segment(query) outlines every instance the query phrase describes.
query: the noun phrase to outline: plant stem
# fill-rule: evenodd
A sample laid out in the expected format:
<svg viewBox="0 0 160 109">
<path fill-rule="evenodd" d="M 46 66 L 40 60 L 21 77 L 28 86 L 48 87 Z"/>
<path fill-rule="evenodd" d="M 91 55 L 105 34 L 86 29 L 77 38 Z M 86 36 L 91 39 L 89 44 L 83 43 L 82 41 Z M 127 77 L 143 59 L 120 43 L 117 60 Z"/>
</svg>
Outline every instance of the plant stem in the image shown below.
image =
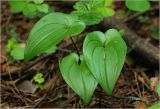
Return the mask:
<svg viewBox="0 0 160 109">
<path fill-rule="evenodd" d="M 80 56 L 80 53 L 79 49 L 74 41 L 72 37 L 70 38 L 76 50 L 78 55 Z"/>
</svg>

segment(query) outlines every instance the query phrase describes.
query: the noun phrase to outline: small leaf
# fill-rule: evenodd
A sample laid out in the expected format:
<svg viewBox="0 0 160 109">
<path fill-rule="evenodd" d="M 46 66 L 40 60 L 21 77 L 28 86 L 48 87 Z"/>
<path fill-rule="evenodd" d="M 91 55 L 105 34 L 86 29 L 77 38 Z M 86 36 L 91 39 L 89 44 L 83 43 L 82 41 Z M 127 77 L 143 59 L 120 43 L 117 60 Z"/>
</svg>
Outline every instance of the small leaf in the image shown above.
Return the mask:
<svg viewBox="0 0 160 109">
<path fill-rule="evenodd" d="M 60 13 L 52 13 L 45 16 L 36 24 L 35 25 L 31 31 L 29 35 L 29 39 L 27 40 L 27 44 L 25 50 L 25 60 L 28 60 L 39 54 L 40 54 L 48 49 L 52 46 L 56 45 L 57 44 L 66 37 L 68 37 L 76 35 L 82 32 L 85 28 L 85 24 L 81 21 L 77 20 L 77 18 L 66 14 Z"/>
<path fill-rule="evenodd" d="M 14 38 L 10 38 L 5 46 L 5 50 L 8 52 L 10 52 L 15 48 L 19 47 L 19 45 L 16 39 Z"/>
<path fill-rule="evenodd" d="M 42 89 L 40 90 L 44 89 L 44 85 L 42 84 L 36 84 L 36 88 L 38 89 Z"/>
<path fill-rule="evenodd" d="M 84 57 L 88 66 L 88 67 L 95 78 L 107 94 L 111 95 L 115 84 L 117 79 L 118 79 L 120 72 L 123 66 L 127 50 L 127 47 L 119 32 L 117 30 L 113 29 L 109 29 L 104 35 L 102 32 L 96 31 L 88 34 L 85 40 L 83 45 L 83 49 Z"/>
<path fill-rule="evenodd" d="M 149 17 L 147 16 L 139 16 L 138 18 L 139 22 L 144 23 L 146 23 L 149 19 Z"/>
<path fill-rule="evenodd" d="M 32 1 L 36 4 L 40 4 L 44 2 L 44 0 L 34 0 Z"/>
<path fill-rule="evenodd" d="M 78 62 L 79 58 L 77 54 L 73 53 L 68 56 L 64 58 L 63 59 L 60 63 L 60 68 L 62 75 L 64 79 L 67 83 L 75 92 L 76 93 L 79 95 L 85 104 L 88 104 L 90 100 L 97 85 L 97 83 L 94 78 L 91 74 L 87 66 L 86 65 L 85 61 L 81 58 L 81 62 L 79 65 Z"/>
<path fill-rule="evenodd" d="M 30 18 L 33 18 L 38 16 L 42 14 L 42 15 L 48 13 L 49 9 L 48 5 L 42 2 L 45 0 L 16 0 L 12 1 L 14 0 L 9 0 L 9 4 L 11 8 L 12 12 L 16 13 L 20 13 L 21 12 L 26 16 Z"/>
<path fill-rule="evenodd" d="M 125 30 L 124 29 L 120 29 L 119 32 L 122 37 L 124 37 L 125 33 Z"/>
<path fill-rule="evenodd" d="M 141 12 L 143 12 L 149 9 L 150 7 L 150 5 L 149 1 L 145 0 L 126 0 L 125 3 L 127 7 L 131 10 Z"/>
<path fill-rule="evenodd" d="M 75 11 L 74 11 L 70 14 L 75 14 L 79 16 L 79 19 L 83 21 L 83 23 L 84 21 L 86 25 L 90 25 L 97 24 L 105 18 L 105 17 L 114 15 L 114 10 L 109 8 L 106 8 L 106 6 L 109 6 L 112 2 L 112 0 L 107 1 L 109 0 L 81 0 L 75 4 L 74 7 Z"/>
<path fill-rule="evenodd" d="M 32 18 L 35 16 L 36 16 L 36 12 L 37 8 L 36 9 L 36 4 L 30 3 L 26 3 L 26 4 L 23 9 L 23 13 L 24 15 L 29 17 Z"/>
<path fill-rule="evenodd" d="M 159 30 L 157 26 L 153 24 L 149 27 L 152 33 L 152 38 L 156 40 L 159 40 Z"/>
<path fill-rule="evenodd" d="M 16 60 L 23 60 L 24 58 L 24 48 L 16 47 L 18 48 L 14 48 L 11 52 L 11 56 Z"/>
<path fill-rule="evenodd" d="M 39 84 L 45 83 L 44 82 L 43 74 L 38 72 L 34 77 L 34 81 L 38 83 Z"/>
<path fill-rule="evenodd" d="M 38 10 L 41 12 L 48 13 L 49 9 L 48 5 L 46 4 L 39 4 L 41 5 L 37 5 Z"/>
<path fill-rule="evenodd" d="M 102 15 L 106 17 L 109 16 L 113 16 L 115 12 L 113 11 L 115 10 L 108 8 L 105 7 L 101 8 L 97 8 L 97 12 L 101 13 Z"/>
<path fill-rule="evenodd" d="M 18 13 L 22 11 L 25 5 L 26 5 L 24 1 L 16 0 L 12 1 L 14 0 L 8 0 L 10 6 L 12 11 L 15 13 Z"/>
</svg>

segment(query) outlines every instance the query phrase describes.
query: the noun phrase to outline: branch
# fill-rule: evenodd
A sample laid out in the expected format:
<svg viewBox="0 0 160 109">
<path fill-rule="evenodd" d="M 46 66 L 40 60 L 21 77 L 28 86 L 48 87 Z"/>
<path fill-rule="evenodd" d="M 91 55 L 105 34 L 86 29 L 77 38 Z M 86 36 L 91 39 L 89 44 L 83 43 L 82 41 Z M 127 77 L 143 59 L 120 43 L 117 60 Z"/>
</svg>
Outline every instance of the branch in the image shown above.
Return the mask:
<svg viewBox="0 0 160 109">
<path fill-rule="evenodd" d="M 11 72 L 10 71 L 11 76 L 14 76 L 21 75 L 22 72 L 24 72 L 23 75 L 25 75 L 28 70 L 36 64 L 45 59 L 51 56 L 51 54 L 46 54 L 44 55 L 43 55 L 38 58 L 34 61 L 30 63 L 25 66 L 15 70 Z M 9 77 L 9 73 L 7 72 L 3 72 L 5 73 L 1 73 L 1 78 L 3 78 L 4 79 Z"/>
</svg>

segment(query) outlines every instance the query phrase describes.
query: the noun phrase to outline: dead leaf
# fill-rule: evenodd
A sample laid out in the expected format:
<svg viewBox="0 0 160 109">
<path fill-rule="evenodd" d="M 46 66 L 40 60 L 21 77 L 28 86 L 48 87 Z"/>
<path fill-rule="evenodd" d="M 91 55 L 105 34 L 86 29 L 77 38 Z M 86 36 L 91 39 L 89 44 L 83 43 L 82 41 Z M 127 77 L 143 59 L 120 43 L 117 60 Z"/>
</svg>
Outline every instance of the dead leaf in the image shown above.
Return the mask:
<svg viewBox="0 0 160 109">
<path fill-rule="evenodd" d="M 36 87 L 32 82 L 28 80 L 24 80 L 24 81 L 17 83 L 17 87 L 20 91 L 28 93 L 35 93 L 36 89 Z"/>
</svg>

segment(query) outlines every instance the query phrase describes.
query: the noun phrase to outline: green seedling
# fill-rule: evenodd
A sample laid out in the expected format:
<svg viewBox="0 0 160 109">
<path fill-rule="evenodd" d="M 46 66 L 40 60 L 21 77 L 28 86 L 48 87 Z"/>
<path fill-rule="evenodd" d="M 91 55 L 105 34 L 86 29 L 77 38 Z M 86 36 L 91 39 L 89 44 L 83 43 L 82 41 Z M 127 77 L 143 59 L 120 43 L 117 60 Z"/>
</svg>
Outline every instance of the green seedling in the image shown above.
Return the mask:
<svg viewBox="0 0 160 109">
<path fill-rule="evenodd" d="M 43 89 L 44 85 L 43 86 L 44 82 L 44 78 L 42 73 L 38 72 L 37 73 L 34 77 L 35 78 L 33 78 L 36 84 L 36 88 L 39 89 Z"/>
<path fill-rule="evenodd" d="M 124 29 L 120 29 L 119 32 L 122 37 L 126 36 L 125 35 L 125 30 Z"/>
<path fill-rule="evenodd" d="M 24 58 L 24 48 L 18 47 L 16 48 L 15 48 L 11 51 L 10 55 L 16 60 L 23 60 Z"/>
<path fill-rule="evenodd" d="M 146 23 L 149 19 L 149 17 L 147 16 L 139 16 L 138 18 L 139 22 L 144 23 Z"/>
<path fill-rule="evenodd" d="M 9 63 L 12 63 L 16 61 L 23 60 L 24 58 L 24 48 L 21 48 L 19 44 L 15 38 L 10 38 L 12 39 L 9 39 L 5 47 L 5 50 L 10 54 L 9 59 Z"/>
<path fill-rule="evenodd" d="M 36 17 L 37 16 L 42 13 L 44 14 L 48 13 L 49 9 L 48 5 L 44 3 L 43 4 L 44 0 L 8 0 L 9 2 L 10 8 L 11 6 L 11 11 L 15 13 L 19 13 L 21 12 L 26 16 L 30 18 Z"/>
<path fill-rule="evenodd" d="M 159 30 L 157 26 L 153 24 L 149 27 L 152 33 L 152 38 L 156 40 L 159 40 Z"/>
<path fill-rule="evenodd" d="M 5 46 L 5 50 L 8 52 L 10 52 L 15 48 L 19 47 L 19 45 L 16 39 L 12 37 L 13 38 L 10 38 Z"/>
<path fill-rule="evenodd" d="M 78 15 L 79 19 L 83 21 L 86 25 L 91 25 L 100 23 L 100 21 L 102 21 L 104 17 L 111 16 L 115 15 L 114 14 L 114 10 L 110 8 L 108 8 L 106 7 L 112 4 L 112 0 L 81 0 L 75 4 L 74 7 L 75 11 L 72 12 L 72 14 L 74 14 Z"/>
</svg>

